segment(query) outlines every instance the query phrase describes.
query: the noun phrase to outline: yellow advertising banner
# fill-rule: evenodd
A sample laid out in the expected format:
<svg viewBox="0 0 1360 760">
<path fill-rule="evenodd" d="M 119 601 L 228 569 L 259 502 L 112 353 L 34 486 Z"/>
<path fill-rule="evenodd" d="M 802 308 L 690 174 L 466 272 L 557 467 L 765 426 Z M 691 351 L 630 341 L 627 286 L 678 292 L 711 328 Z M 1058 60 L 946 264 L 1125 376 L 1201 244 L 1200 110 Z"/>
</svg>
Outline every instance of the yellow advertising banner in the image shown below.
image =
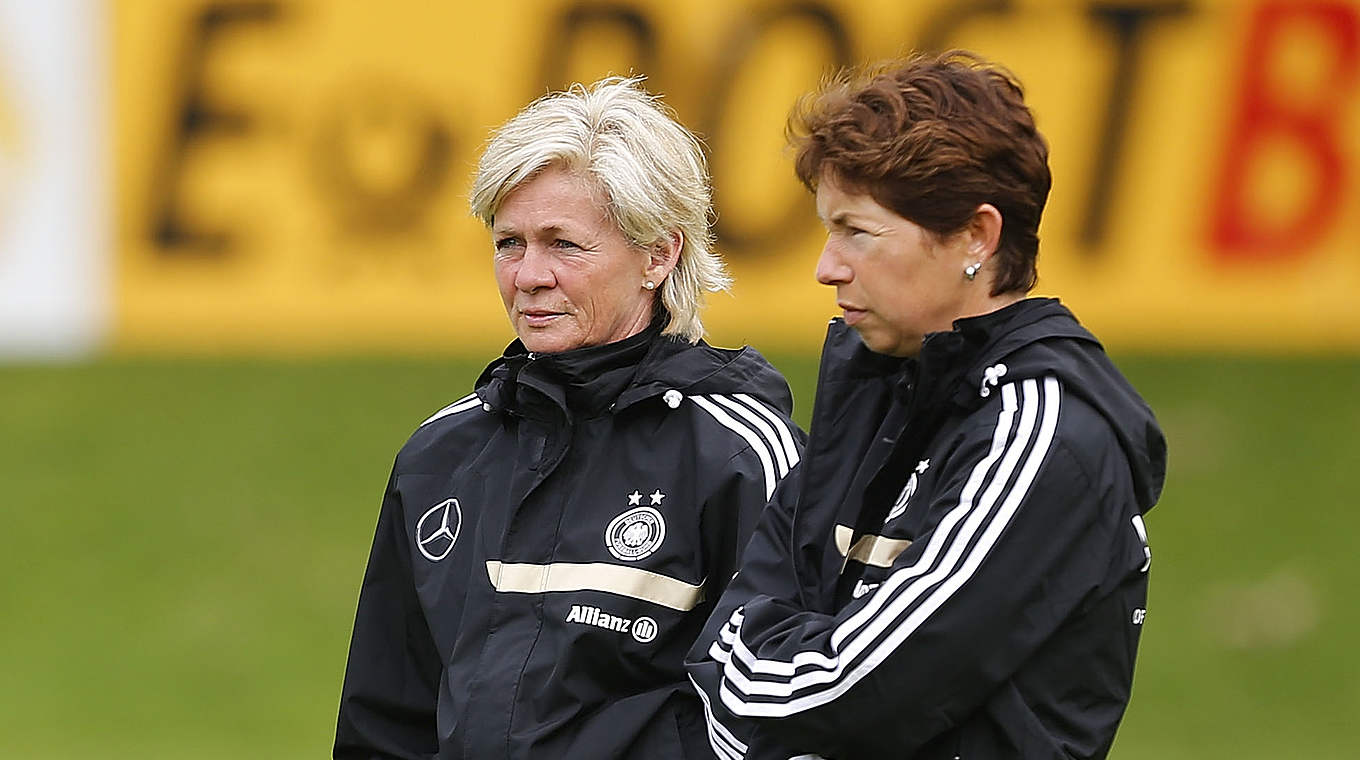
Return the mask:
<svg viewBox="0 0 1360 760">
<path fill-rule="evenodd" d="M 547 90 L 613 73 L 641 73 L 711 149 L 720 248 L 737 277 L 733 294 L 714 297 L 705 318 L 714 342 L 776 348 L 815 348 L 835 307 L 833 293 L 812 279 L 822 234 L 809 197 L 794 179 L 782 132 L 792 102 L 834 67 L 924 49 L 969 48 L 1010 67 L 1021 79 L 1052 149 L 1054 187 L 1041 231 L 1040 293 L 1062 297 L 1105 340 L 1118 349 L 1360 350 L 1360 2 L 1175 2 L 806 0 L 668 2 L 664 0 L 454 2 L 330 0 L 122 0 L 112 4 L 118 280 L 114 346 L 130 351 L 495 351 L 512 337 L 492 280 L 490 237 L 466 209 L 470 174 L 489 131 Z"/>
</svg>

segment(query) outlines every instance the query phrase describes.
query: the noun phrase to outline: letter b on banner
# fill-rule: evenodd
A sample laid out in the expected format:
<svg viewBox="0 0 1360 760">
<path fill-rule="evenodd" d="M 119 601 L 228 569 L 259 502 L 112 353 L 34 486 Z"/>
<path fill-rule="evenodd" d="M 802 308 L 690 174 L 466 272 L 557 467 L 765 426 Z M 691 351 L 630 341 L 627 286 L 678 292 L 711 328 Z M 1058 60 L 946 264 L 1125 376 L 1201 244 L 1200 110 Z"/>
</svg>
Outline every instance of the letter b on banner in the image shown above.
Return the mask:
<svg viewBox="0 0 1360 760">
<path fill-rule="evenodd" d="M 1226 141 L 1211 234 L 1215 250 L 1223 259 L 1238 260 L 1290 257 L 1314 246 L 1337 220 L 1346 193 L 1346 165 L 1342 149 L 1344 106 L 1354 95 L 1360 68 L 1360 21 L 1353 6 L 1338 2 L 1269 2 L 1258 7 L 1253 14 L 1244 51 L 1241 83 L 1233 122 Z M 1312 34 L 1324 63 L 1313 88 L 1302 92 L 1280 86 L 1297 78 L 1276 76 L 1288 62 L 1284 54 L 1290 34 Z M 1310 171 L 1299 198 L 1259 181 L 1261 169 L 1274 150 L 1285 149 Z"/>
</svg>

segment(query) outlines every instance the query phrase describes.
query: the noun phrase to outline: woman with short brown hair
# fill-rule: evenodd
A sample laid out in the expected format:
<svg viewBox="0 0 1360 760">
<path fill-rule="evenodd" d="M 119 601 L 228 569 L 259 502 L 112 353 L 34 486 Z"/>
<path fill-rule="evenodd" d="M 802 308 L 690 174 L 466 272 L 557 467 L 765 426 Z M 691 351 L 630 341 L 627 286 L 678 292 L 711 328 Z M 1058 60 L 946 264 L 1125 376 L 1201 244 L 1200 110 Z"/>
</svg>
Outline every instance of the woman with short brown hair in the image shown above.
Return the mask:
<svg viewBox="0 0 1360 760">
<path fill-rule="evenodd" d="M 715 613 L 688 657 L 689 672 L 706 703 L 712 748 L 722 758 L 1094 758 L 1106 755 L 1129 697 L 1151 556 L 1142 515 L 1158 500 L 1165 472 L 1165 444 L 1152 413 L 1107 357 L 1098 341 L 1057 300 L 1026 297 L 1036 280 L 1037 229 L 1050 184 L 1046 147 L 1012 75 L 972 55 L 918 57 L 836 79 L 799 105 L 791 125 L 798 175 L 813 193 L 828 237 L 815 272 L 819 281 L 834 288 L 843 316 L 832 321 L 824 350 L 810 437 L 801 467 L 781 484 Z"/>
</svg>

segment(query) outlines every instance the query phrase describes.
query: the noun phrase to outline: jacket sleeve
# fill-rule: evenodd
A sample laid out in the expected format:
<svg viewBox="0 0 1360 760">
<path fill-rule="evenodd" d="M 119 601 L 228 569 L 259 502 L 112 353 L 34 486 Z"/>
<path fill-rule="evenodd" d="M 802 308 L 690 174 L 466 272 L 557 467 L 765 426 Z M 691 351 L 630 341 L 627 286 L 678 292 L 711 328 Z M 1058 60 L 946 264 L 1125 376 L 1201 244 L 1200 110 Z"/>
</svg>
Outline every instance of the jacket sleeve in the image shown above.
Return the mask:
<svg viewBox="0 0 1360 760">
<path fill-rule="evenodd" d="M 711 599 L 720 596 L 737 570 L 739 558 L 755 530 L 762 513 L 773 494 L 799 463 L 807 435 L 782 412 L 753 399 L 741 405 L 729 398 L 708 397 L 705 407 L 725 416 L 721 418 L 730 429 L 739 430 L 747 445 L 733 455 L 722 472 L 720 485 L 708 498 L 704 508 L 705 571 L 707 576 L 706 592 Z"/>
<path fill-rule="evenodd" d="M 790 537 L 794 496 L 797 492 L 802 469 L 796 466 L 780 483 L 768 505 L 761 511 L 754 532 L 741 555 L 740 569 L 727 585 L 696 642 L 686 657 L 686 670 L 703 703 L 710 746 L 718 760 L 739 760 L 744 757 L 760 757 L 760 753 L 751 749 L 758 726 L 752 721 L 736 718 L 722 703 L 719 696 L 724 666 L 730 654 L 719 644 L 720 637 L 731 637 L 730 618 L 754 598 L 778 599 L 791 606 L 799 597 L 799 581 L 794 568 Z M 776 748 L 772 756 L 786 758 L 791 755 Z"/>
<path fill-rule="evenodd" d="M 776 733 L 794 750 L 827 756 L 909 756 L 930 739 L 962 723 L 1067 619 L 1105 586 L 1142 570 L 1142 553 L 1130 546 L 1131 525 L 1121 509 L 1120 480 L 1094 477 L 1074 452 L 1094 446 L 1107 450 L 1118 447 L 1107 429 L 1091 429 L 1078 440 L 1065 440 L 1058 427 L 1063 398 L 1058 380 L 1050 378 L 1004 386 L 999 400 L 980 411 L 968 430 L 937 466 L 942 468 L 927 507 L 941 518 L 898 557 L 881 585 L 832 615 L 806 611 L 779 590 L 755 596 L 731 611 L 709 643 L 708 660 L 721 669 L 714 700 L 731 716 L 753 722 L 756 732 Z M 705 694 L 714 695 L 712 667 Z"/>
<path fill-rule="evenodd" d="M 394 473 L 386 491 L 360 595 L 342 693 L 333 755 L 336 760 L 356 760 L 433 758 L 437 752 L 436 703 L 442 665 L 415 591 L 404 517 Z"/>
</svg>

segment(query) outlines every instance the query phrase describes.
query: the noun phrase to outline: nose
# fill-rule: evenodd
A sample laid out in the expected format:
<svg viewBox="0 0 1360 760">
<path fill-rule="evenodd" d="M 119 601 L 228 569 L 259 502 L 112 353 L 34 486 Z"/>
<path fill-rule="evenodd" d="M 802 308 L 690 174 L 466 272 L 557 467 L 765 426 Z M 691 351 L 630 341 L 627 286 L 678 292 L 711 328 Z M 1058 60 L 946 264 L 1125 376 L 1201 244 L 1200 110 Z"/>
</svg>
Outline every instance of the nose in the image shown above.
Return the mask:
<svg viewBox="0 0 1360 760">
<path fill-rule="evenodd" d="M 556 283 L 552 256 L 541 247 L 531 244 L 527 248 L 519 264 L 515 277 L 515 287 L 522 292 L 531 293 L 538 289 L 555 287 Z"/>
<path fill-rule="evenodd" d="M 847 283 L 853 278 L 853 272 L 844 262 L 832 241 L 828 239 L 819 257 L 816 268 L 816 278 L 819 283 L 832 286 Z"/>
</svg>

